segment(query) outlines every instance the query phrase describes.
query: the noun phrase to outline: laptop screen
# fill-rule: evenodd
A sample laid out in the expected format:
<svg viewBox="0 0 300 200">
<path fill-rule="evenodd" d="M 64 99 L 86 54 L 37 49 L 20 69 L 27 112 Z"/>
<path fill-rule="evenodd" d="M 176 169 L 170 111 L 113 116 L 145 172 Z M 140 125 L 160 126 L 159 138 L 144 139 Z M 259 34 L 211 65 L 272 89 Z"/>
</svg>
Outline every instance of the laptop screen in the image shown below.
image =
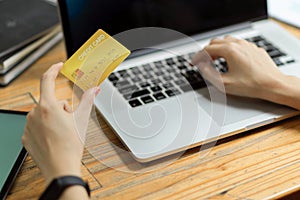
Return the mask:
<svg viewBox="0 0 300 200">
<path fill-rule="evenodd" d="M 59 0 L 60 11 L 63 24 L 68 56 L 72 55 L 96 30 L 101 28 L 111 35 L 113 35 L 130 29 L 142 27 L 159 27 L 172 29 L 190 36 L 215 29 L 248 21 L 253 21 L 267 17 L 266 0 L 122 0 L 118 1 L 106 0 L 97 1 L 91 0 Z"/>
</svg>

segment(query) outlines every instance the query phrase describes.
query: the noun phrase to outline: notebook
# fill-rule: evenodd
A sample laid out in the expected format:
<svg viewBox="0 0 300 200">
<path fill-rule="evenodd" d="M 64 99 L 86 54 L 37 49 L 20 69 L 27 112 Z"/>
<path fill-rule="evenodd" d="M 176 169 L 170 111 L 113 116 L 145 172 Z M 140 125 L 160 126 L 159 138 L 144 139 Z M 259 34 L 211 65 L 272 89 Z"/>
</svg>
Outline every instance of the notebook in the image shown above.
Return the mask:
<svg viewBox="0 0 300 200">
<path fill-rule="evenodd" d="M 97 29 L 102 28 L 125 46 L 132 51 L 131 56 L 116 69 L 101 85 L 101 94 L 97 96 L 94 103 L 96 107 L 135 159 L 141 162 L 147 162 L 173 154 L 184 150 L 281 120 L 299 114 L 296 110 L 269 102 L 256 99 L 238 97 L 222 94 L 209 84 L 205 82 L 195 67 L 190 65 L 191 57 L 209 43 L 210 39 L 230 35 L 248 40 L 265 49 L 276 63 L 282 72 L 300 77 L 300 54 L 300 42 L 276 24 L 268 19 L 267 6 L 267 0 L 193 0 L 151 1 L 140 0 L 124 1 L 104 1 L 80 0 L 75 2 L 68 0 L 58 0 L 68 56 L 72 55 Z M 219 59 L 212 64 L 221 72 L 226 73 L 227 68 L 225 59 Z M 209 59 L 206 54 L 205 59 Z"/>
<path fill-rule="evenodd" d="M 1 42 L 0 51 L 0 57 L 2 57 L 21 48 L 26 45 L 43 35 L 56 25 L 57 25 L 59 21 L 57 13 L 57 7 L 48 2 L 41 0 L 2 0 L 0 3 L 0 44 Z"/>
</svg>

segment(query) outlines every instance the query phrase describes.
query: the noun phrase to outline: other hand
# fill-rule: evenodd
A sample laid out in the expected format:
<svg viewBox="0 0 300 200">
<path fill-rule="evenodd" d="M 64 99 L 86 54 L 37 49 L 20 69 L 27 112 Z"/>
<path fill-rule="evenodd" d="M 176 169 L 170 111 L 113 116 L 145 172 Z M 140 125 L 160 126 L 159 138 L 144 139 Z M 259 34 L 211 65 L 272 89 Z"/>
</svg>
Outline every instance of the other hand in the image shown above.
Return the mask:
<svg viewBox="0 0 300 200">
<path fill-rule="evenodd" d="M 228 67 L 228 72 L 221 74 L 215 69 L 209 65 L 199 66 L 202 76 L 210 82 L 220 90 L 230 94 L 249 97 L 264 98 L 264 93 L 271 88 L 279 87 L 280 83 L 286 79 L 286 75 L 283 75 L 264 49 L 258 47 L 254 44 L 241 39 L 239 39 L 229 36 L 228 36 L 223 39 L 213 39 L 208 46 L 203 49 L 214 59 L 222 57 L 227 61 Z M 196 65 L 200 62 L 201 56 L 200 54 L 196 54 L 191 62 Z"/>
<path fill-rule="evenodd" d="M 85 133 L 87 129 L 90 114 L 93 104 L 94 97 L 99 93 L 99 88 L 93 88 L 86 91 L 82 96 L 81 101 L 78 108 L 73 112 L 67 101 L 58 101 L 55 96 L 55 80 L 62 66 L 62 62 L 52 66 L 44 74 L 41 80 L 40 91 L 40 100 L 38 105 L 27 114 L 27 122 L 22 140 L 24 146 L 38 166 L 40 168 L 48 183 L 55 177 L 66 175 L 74 175 L 81 176 L 80 168 L 83 151 Z M 80 120 L 80 123 L 76 123 Z"/>
</svg>

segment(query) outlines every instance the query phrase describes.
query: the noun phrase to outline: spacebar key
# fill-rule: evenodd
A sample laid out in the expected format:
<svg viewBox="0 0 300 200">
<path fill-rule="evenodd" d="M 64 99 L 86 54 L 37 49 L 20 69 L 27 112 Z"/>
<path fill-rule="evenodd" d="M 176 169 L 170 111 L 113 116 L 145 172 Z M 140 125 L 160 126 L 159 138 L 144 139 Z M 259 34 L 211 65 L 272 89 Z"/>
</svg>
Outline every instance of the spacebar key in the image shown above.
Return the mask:
<svg viewBox="0 0 300 200">
<path fill-rule="evenodd" d="M 148 89 L 144 89 L 142 90 L 136 91 L 132 93 L 131 98 L 134 98 L 145 95 L 150 93 Z"/>
</svg>

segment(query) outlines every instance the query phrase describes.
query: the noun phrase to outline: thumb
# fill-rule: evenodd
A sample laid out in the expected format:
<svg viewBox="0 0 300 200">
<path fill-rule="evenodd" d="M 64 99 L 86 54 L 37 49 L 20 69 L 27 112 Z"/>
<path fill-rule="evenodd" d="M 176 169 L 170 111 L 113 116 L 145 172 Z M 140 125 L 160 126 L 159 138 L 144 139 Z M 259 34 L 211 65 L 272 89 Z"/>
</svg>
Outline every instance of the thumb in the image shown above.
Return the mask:
<svg viewBox="0 0 300 200">
<path fill-rule="evenodd" d="M 95 96 L 100 92 L 100 89 L 98 87 L 94 87 L 84 92 L 81 98 L 81 100 L 78 107 L 77 108 L 74 113 L 75 117 L 75 123 L 77 127 L 77 130 L 80 135 L 81 140 L 84 141 L 85 139 L 85 135 L 88 125 L 89 119 L 93 104 Z"/>
</svg>

